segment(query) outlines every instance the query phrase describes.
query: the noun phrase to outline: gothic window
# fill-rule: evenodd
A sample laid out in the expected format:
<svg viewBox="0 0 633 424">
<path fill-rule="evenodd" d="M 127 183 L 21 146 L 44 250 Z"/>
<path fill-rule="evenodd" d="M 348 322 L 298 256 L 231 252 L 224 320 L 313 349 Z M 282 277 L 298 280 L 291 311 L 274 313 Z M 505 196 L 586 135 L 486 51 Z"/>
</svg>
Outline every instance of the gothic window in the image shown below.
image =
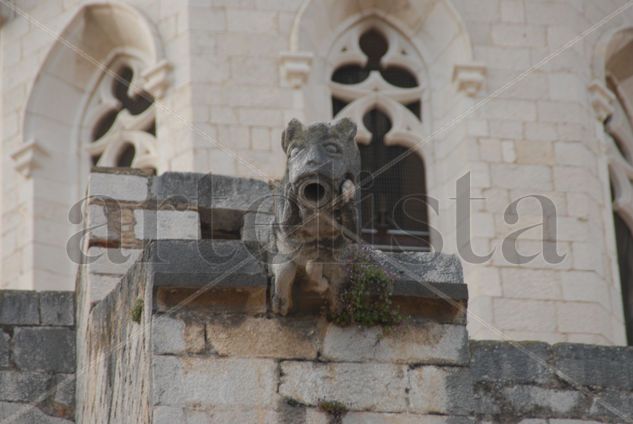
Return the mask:
<svg viewBox="0 0 633 424">
<path fill-rule="evenodd" d="M 616 100 L 613 105 L 613 112 L 606 122 L 606 130 L 610 137 L 609 154 L 610 170 L 612 181 L 612 193 L 614 204 L 614 225 L 624 312 L 625 324 L 627 334 L 628 344 L 633 346 L 633 235 L 629 227 L 633 221 L 633 187 L 631 181 L 633 174 L 633 132 L 632 117 L 623 83 L 619 83 L 617 78 L 611 75 L 607 79 L 607 86 L 615 94 Z"/>
<path fill-rule="evenodd" d="M 381 248 L 392 250 L 429 250 L 429 239 L 425 173 L 425 167 L 421 156 L 406 145 L 419 143 L 422 132 L 422 88 L 414 70 L 421 67 L 416 51 L 395 29 L 379 21 L 368 21 L 352 27 L 334 45 L 334 56 L 330 86 L 332 94 L 332 109 L 334 118 L 348 117 L 354 120 L 359 127 L 357 139 L 361 155 L 361 234 L 364 240 Z"/>
<path fill-rule="evenodd" d="M 138 88 L 137 79 L 138 71 L 133 60 L 120 60 L 102 76 L 90 101 L 89 109 L 93 112 L 87 116 L 86 132 L 87 138 L 86 142 L 92 165 L 110 167 L 132 167 L 156 170 L 157 162 L 155 135 L 156 137 L 154 99 L 150 93 Z"/>
</svg>

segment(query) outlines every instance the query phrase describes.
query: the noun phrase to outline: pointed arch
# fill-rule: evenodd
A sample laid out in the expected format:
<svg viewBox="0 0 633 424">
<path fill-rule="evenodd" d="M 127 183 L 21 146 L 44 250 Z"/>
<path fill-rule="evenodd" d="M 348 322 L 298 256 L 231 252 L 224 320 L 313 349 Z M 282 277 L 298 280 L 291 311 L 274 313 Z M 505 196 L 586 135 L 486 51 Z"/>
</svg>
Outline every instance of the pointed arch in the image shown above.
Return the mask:
<svg viewBox="0 0 633 424">
<path fill-rule="evenodd" d="M 23 143 L 13 154 L 17 169 L 23 174 L 31 194 L 29 219 L 34 220 L 29 225 L 33 232 L 31 246 L 26 247 L 34 268 L 33 289 L 47 287 L 40 280 L 49 279 L 48 287 L 73 287 L 74 266 L 67 257 L 65 261 L 46 261 L 45 251 L 66 252 L 66 237 L 52 236 L 46 227 L 60 225 L 49 218 L 53 210 L 56 217 L 66 217 L 74 202 L 80 199 L 91 166 L 96 163 L 107 166 L 126 164 L 142 167 L 160 167 L 152 132 L 156 126 L 153 102 L 162 96 L 167 86 L 168 67 L 157 32 L 141 12 L 124 3 L 99 1 L 83 4 L 69 20 L 47 54 L 29 93 L 23 123 Z M 124 80 L 123 89 L 114 87 L 114 82 Z M 73 226 L 69 223 L 65 229 L 69 236 Z M 101 135 L 95 138 L 91 135 L 102 131 Z M 104 160 L 90 161 L 98 156 Z M 122 75 L 124 69 L 129 69 L 128 74 Z"/>
</svg>

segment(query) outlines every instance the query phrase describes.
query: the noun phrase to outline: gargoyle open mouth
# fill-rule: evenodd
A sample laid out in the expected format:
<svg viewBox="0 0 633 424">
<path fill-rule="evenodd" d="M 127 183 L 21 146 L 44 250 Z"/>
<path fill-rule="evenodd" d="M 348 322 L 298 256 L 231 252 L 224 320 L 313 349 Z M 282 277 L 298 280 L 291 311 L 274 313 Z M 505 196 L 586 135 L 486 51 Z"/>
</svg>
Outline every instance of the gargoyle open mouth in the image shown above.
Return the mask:
<svg viewBox="0 0 633 424">
<path fill-rule="evenodd" d="M 299 184 L 297 192 L 299 202 L 307 207 L 313 208 L 320 207 L 329 203 L 332 199 L 332 191 L 329 184 L 327 184 L 318 177 L 312 177 L 304 180 Z"/>
</svg>

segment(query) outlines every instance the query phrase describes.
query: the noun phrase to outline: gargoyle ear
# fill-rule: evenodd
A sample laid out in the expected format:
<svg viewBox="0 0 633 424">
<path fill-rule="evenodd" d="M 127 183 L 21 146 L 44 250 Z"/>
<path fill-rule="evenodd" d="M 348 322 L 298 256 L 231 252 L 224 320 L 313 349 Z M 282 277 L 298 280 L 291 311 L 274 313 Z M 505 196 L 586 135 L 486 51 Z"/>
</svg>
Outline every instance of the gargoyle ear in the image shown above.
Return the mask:
<svg viewBox="0 0 633 424">
<path fill-rule="evenodd" d="M 281 139 L 283 149 L 286 154 L 291 141 L 296 138 L 300 138 L 304 131 L 304 126 L 300 121 L 295 118 L 293 118 L 289 123 L 286 129 L 282 133 L 282 141 Z"/>
<path fill-rule="evenodd" d="M 343 118 L 337 122 L 334 126 L 334 131 L 338 133 L 341 137 L 341 138 L 345 140 L 354 141 L 354 137 L 356 136 L 357 130 L 357 126 L 353 121 L 348 118 Z"/>
</svg>

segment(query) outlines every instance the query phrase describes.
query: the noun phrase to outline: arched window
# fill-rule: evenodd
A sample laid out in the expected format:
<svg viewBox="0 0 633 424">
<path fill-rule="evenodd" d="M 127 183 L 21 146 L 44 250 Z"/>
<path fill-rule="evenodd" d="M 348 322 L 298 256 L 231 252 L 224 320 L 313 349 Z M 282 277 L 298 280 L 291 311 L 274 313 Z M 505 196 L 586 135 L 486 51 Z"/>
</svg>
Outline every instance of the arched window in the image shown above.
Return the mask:
<svg viewBox="0 0 633 424">
<path fill-rule="evenodd" d="M 429 250 L 428 220 L 424 161 L 413 146 L 420 142 L 421 134 L 422 87 L 413 69 L 419 69 L 421 60 L 414 47 L 395 29 L 380 20 L 366 20 L 350 28 L 334 43 L 330 86 L 332 94 L 332 110 L 334 118 L 349 117 L 358 123 L 359 129 L 357 138 L 361 154 L 361 233 L 364 240 L 381 248 L 392 250 Z"/>
<path fill-rule="evenodd" d="M 608 135 L 608 151 L 613 201 L 613 214 L 615 235 L 626 332 L 629 345 L 633 345 L 633 235 L 631 231 L 633 223 L 633 186 L 631 180 L 633 176 L 633 103 L 633 66 L 630 61 L 630 56 L 633 51 L 633 42 L 613 55 L 607 63 L 606 81 L 608 89 L 616 96 L 612 106 L 613 111 L 605 123 L 605 128 Z"/>
</svg>

